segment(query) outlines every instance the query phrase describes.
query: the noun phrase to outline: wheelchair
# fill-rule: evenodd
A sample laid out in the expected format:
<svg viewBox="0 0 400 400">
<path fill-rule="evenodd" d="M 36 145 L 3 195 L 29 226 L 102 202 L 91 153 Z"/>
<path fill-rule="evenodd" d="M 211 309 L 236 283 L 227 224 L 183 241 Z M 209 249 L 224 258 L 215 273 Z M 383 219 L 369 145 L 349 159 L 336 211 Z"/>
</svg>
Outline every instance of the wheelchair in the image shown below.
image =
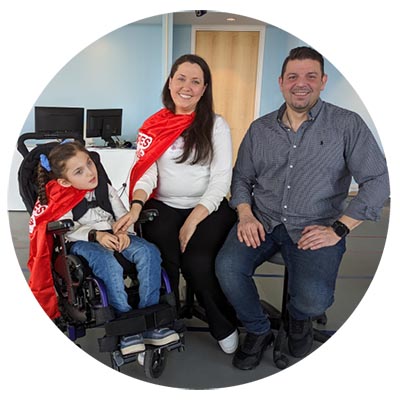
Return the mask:
<svg viewBox="0 0 400 400">
<path fill-rule="evenodd" d="M 48 223 L 46 230 L 54 236 L 54 245 L 51 266 L 54 285 L 61 315 L 54 323 L 74 342 L 85 335 L 87 329 L 98 327 L 104 328 L 104 336 L 98 339 L 99 351 L 110 353 L 111 367 L 119 371 L 122 366 L 131 362 L 137 361 L 138 353 L 123 355 L 120 350 L 120 337 L 137 334 L 152 329 L 167 327 L 174 329 L 179 335 L 179 340 L 162 346 L 146 346 L 143 366 L 146 377 L 155 379 L 160 377 L 166 366 L 166 353 L 173 350 L 183 351 L 185 325 L 178 319 L 174 295 L 171 290 L 167 274 L 162 270 L 162 285 L 159 304 L 142 309 L 137 309 L 139 301 L 137 272 L 133 264 L 124 259 L 120 253 L 114 253 L 124 270 L 125 286 L 132 310 L 119 316 L 115 315 L 114 311 L 108 303 L 105 285 L 91 271 L 85 259 L 68 253 L 68 244 L 65 239 L 65 235 L 75 222 L 67 219 Z M 48 154 L 59 141 L 47 141 L 51 139 L 74 139 L 84 143 L 81 137 L 71 134 L 54 134 L 23 133 L 19 138 L 17 148 L 23 157 L 18 173 L 19 192 L 28 212 L 31 213 L 37 198 L 36 172 L 40 154 Z M 152 220 L 158 215 L 156 210 L 145 210 L 141 214 L 136 226 L 136 231 L 140 233 L 142 224 Z M 110 181 L 101 163 L 99 153 L 89 152 L 98 170 L 98 175 L 102 174 L 109 184 Z M 38 144 L 29 151 L 25 142 L 32 139 L 37 140 L 46 139 L 45 143 Z"/>
</svg>

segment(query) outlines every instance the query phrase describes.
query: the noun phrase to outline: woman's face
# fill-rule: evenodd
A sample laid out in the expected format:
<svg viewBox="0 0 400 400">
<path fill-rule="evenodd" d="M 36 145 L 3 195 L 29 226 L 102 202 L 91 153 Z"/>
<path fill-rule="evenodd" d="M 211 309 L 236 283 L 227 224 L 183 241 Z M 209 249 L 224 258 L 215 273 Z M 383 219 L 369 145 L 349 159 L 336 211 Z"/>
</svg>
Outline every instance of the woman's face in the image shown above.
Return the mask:
<svg viewBox="0 0 400 400">
<path fill-rule="evenodd" d="M 175 105 L 175 114 L 189 114 L 195 111 L 196 106 L 203 94 L 207 86 L 204 82 L 204 75 L 201 67 L 197 64 L 193 64 L 188 62 L 184 62 L 178 66 L 178 68 L 173 77 L 169 79 L 169 88 L 172 99 Z"/>
</svg>

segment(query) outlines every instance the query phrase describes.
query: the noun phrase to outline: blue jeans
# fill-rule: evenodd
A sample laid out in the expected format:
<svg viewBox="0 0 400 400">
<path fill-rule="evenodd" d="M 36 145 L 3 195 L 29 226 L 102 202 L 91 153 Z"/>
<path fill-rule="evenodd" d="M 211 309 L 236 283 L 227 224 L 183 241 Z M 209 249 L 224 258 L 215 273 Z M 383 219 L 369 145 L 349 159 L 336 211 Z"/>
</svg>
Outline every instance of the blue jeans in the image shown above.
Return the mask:
<svg viewBox="0 0 400 400">
<path fill-rule="evenodd" d="M 335 246 L 327 247 L 317 250 L 299 250 L 288 234 L 284 225 L 277 226 L 270 234 L 266 234 L 266 240 L 257 248 L 247 247 L 245 243 L 240 243 L 237 237 L 237 223 L 231 230 L 216 259 L 216 275 L 226 296 L 235 309 L 238 317 L 248 332 L 256 334 L 264 334 L 270 330 L 270 322 L 263 312 L 258 293 L 253 277 L 256 268 L 278 251 L 282 253 L 289 276 L 288 286 L 289 298 L 288 311 L 293 318 L 300 320 L 323 314 L 333 302 L 336 279 L 340 263 L 345 250 L 345 239 L 340 240 Z"/>
<path fill-rule="evenodd" d="M 131 310 L 131 306 L 128 303 L 124 283 L 122 267 L 114 256 L 114 252 L 104 247 L 98 243 L 83 241 L 77 241 L 71 247 L 70 253 L 84 257 L 87 261 L 94 274 L 104 282 L 106 289 L 109 303 L 118 311 L 122 313 Z M 142 238 L 135 235 L 129 235 L 130 239 L 130 245 L 120 253 L 129 261 L 135 263 L 138 274 L 139 286 L 139 298 L 140 296 L 139 308 L 147 307 L 158 303 L 159 299 L 161 282 L 161 257 L 157 247 Z"/>
</svg>

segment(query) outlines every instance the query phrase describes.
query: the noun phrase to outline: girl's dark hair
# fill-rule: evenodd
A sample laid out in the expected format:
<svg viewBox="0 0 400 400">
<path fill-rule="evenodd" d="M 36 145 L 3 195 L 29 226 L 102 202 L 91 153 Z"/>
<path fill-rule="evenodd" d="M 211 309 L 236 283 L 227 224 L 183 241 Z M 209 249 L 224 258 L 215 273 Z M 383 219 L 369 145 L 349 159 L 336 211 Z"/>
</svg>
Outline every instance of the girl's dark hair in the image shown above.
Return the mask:
<svg viewBox="0 0 400 400">
<path fill-rule="evenodd" d="M 304 46 L 300 46 L 302 47 L 293 48 L 288 55 L 284 61 L 282 66 L 281 75 L 282 79 L 286 70 L 287 63 L 291 60 L 302 60 L 309 59 L 317 61 L 320 63 L 322 77 L 324 74 L 324 59 L 322 55 L 318 52 L 310 47 Z"/>
<path fill-rule="evenodd" d="M 163 88 L 162 95 L 162 102 L 166 108 L 175 113 L 175 105 L 172 99 L 169 88 L 169 81 L 174 75 L 180 65 L 186 62 L 199 65 L 203 72 L 206 88 L 203 95 L 200 99 L 196 106 L 195 113 L 195 118 L 193 122 L 183 134 L 184 140 L 184 147 L 182 156 L 177 161 L 177 163 L 182 163 L 188 160 L 193 150 L 194 152 L 193 160 L 191 158 L 191 164 L 204 163 L 211 162 L 213 155 L 212 134 L 214 122 L 214 116 L 212 90 L 212 81 L 210 69 L 205 60 L 199 56 L 192 54 L 187 54 L 178 58 L 174 63 L 172 67 L 168 78 Z"/>
<path fill-rule="evenodd" d="M 44 205 L 48 203 L 46 192 L 46 185 L 50 180 L 64 177 L 66 164 L 70 158 L 74 157 L 77 153 L 82 152 L 89 154 L 86 148 L 78 141 L 56 144 L 49 153 L 48 158 L 51 169 L 49 173 L 39 162 L 38 167 L 37 174 L 38 196 L 40 203 Z"/>
</svg>

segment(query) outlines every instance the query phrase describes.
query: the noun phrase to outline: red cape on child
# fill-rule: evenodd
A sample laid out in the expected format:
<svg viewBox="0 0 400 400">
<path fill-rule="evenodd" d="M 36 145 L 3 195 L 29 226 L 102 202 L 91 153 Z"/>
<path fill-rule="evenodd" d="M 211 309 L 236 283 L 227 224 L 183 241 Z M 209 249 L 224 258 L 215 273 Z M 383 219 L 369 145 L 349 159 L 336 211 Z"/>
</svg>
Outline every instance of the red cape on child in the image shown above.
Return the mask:
<svg viewBox="0 0 400 400">
<path fill-rule="evenodd" d="M 145 121 L 139 131 L 137 139 L 137 160 L 131 171 L 129 187 L 129 201 L 131 201 L 134 187 L 136 183 L 153 163 L 157 160 L 192 123 L 195 117 L 195 113 L 187 114 L 175 114 L 164 107 Z"/>
<path fill-rule="evenodd" d="M 63 187 L 55 180 L 47 182 L 46 191 L 48 201 L 48 205 L 42 205 L 37 201 L 31 215 L 29 223 L 30 251 L 28 263 L 28 267 L 30 271 L 29 286 L 37 300 L 49 317 L 54 319 L 60 316 L 57 297 L 54 287 L 51 269 L 51 260 L 53 249 L 53 234 L 47 232 L 47 225 L 49 222 L 56 221 L 77 205 L 84 197 L 87 191 L 85 190 L 79 190 L 72 187 Z"/>
</svg>

